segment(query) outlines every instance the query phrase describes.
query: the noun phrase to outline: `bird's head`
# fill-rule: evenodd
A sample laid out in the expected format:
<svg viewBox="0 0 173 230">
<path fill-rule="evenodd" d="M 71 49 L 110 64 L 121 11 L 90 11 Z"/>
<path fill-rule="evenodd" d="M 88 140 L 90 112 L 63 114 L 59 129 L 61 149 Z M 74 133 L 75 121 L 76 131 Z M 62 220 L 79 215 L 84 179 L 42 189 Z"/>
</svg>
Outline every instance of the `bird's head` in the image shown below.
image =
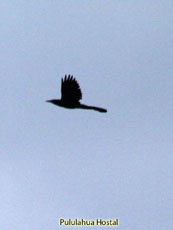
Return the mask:
<svg viewBox="0 0 173 230">
<path fill-rule="evenodd" d="M 45 101 L 53 104 L 58 105 L 60 104 L 60 100 L 56 99 L 53 99 Z"/>
</svg>

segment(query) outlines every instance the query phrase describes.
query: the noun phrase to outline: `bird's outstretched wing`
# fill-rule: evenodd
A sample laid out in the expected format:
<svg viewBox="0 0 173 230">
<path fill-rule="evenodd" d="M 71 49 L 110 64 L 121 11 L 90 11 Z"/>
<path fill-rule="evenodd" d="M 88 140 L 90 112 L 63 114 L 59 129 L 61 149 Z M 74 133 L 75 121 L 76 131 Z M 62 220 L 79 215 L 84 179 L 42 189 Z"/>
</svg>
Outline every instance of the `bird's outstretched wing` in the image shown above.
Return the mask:
<svg viewBox="0 0 173 230">
<path fill-rule="evenodd" d="M 61 82 L 61 100 L 68 102 L 76 103 L 79 102 L 80 99 L 82 99 L 82 93 L 79 85 L 75 78 L 74 79 L 72 75 L 68 75 L 68 78 L 66 74 L 64 80 L 62 77 Z"/>
</svg>

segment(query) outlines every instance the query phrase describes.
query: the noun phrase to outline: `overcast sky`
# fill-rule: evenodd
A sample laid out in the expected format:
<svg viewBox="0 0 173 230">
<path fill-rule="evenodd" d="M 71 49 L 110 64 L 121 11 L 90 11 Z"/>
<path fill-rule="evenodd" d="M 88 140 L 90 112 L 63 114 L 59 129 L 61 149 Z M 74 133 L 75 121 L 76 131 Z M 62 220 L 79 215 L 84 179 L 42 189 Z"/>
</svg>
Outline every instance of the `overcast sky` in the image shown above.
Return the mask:
<svg viewBox="0 0 173 230">
<path fill-rule="evenodd" d="M 7 230 L 55 230 L 68 228 L 59 226 L 59 218 L 108 219 L 119 218 L 120 226 L 116 229 L 129 230 L 137 229 L 144 230 L 167 230 L 172 228 L 172 201 L 173 120 L 173 80 L 172 76 L 173 44 L 173 28 L 172 24 L 173 6 L 172 1 L 146 0 L 61 0 L 32 0 L 28 1 L 20 0 L 1 0 L 0 5 L 0 99 L 1 107 L 0 142 L 0 229 Z M 72 74 L 80 84 L 83 94 L 82 102 L 88 105 L 99 106 L 107 109 L 108 113 L 101 113 L 90 110 L 70 110 L 58 107 L 44 101 L 60 97 L 61 78 L 66 74 Z M 79 227 L 79 229 L 110 229 L 110 227 L 101 227 Z M 76 227 L 71 227 L 67 229 L 76 229 Z"/>
</svg>

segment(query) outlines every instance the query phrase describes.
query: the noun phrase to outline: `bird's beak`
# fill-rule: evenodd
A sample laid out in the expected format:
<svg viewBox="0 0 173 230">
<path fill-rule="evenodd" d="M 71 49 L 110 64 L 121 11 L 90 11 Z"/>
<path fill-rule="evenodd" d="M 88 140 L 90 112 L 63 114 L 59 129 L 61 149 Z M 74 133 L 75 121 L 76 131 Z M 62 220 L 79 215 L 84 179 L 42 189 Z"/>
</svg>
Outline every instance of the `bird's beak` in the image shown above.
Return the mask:
<svg viewBox="0 0 173 230">
<path fill-rule="evenodd" d="M 46 100 L 45 102 L 50 102 L 50 100 Z"/>
</svg>

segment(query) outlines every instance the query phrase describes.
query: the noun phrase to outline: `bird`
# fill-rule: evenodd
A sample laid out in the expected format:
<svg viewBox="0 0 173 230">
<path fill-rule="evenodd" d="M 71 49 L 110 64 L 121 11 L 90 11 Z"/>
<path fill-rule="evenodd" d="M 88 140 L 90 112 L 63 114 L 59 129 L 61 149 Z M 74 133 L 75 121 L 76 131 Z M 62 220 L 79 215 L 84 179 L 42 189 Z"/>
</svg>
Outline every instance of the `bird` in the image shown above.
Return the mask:
<svg viewBox="0 0 173 230">
<path fill-rule="evenodd" d="M 61 99 L 53 99 L 45 101 L 53 104 L 57 106 L 63 107 L 69 109 L 84 109 L 93 110 L 104 113 L 108 111 L 107 110 L 103 108 L 81 104 L 80 101 L 82 98 L 82 92 L 79 84 L 75 78 L 74 79 L 73 75 L 65 75 L 64 80 L 62 77 L 61 80 Z"/>
</svg>

